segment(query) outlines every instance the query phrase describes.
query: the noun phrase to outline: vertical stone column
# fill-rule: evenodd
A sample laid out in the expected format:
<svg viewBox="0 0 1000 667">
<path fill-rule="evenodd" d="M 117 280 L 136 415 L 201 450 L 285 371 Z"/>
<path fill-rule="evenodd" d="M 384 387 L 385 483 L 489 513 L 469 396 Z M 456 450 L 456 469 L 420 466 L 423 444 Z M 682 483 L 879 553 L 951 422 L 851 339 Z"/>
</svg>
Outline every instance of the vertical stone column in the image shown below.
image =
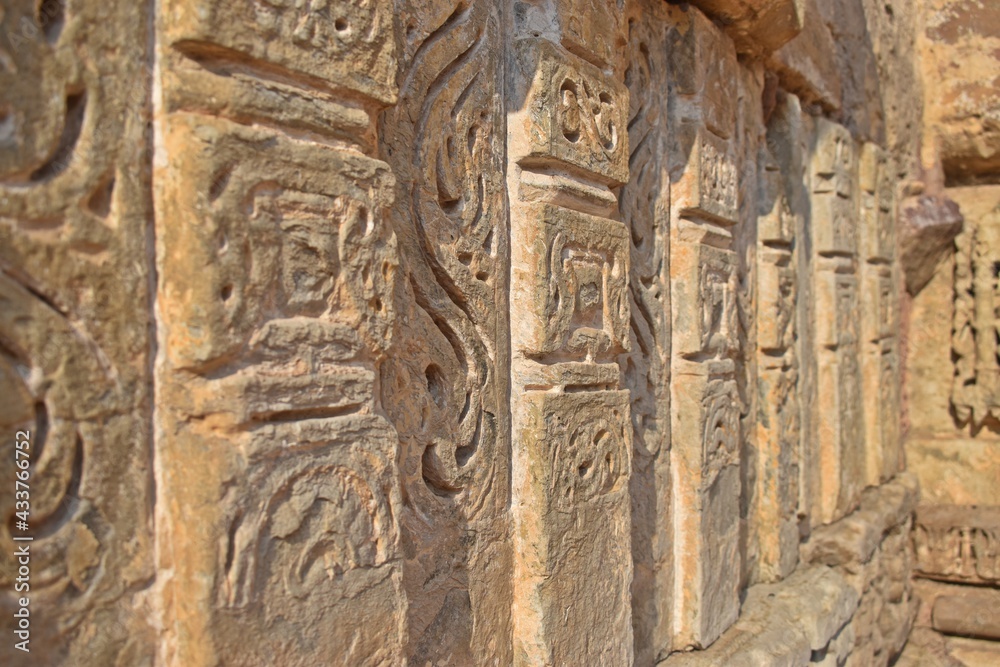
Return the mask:
<svg viewBox="0 0 1000 667">
<path fill-rule="evenodd" d="M 514 662 L 519 665 L 624 664 L 632 663 L 630 513 L 629 486 L 632 440 L 628 392 L 622 389 L 617 356 L 629 349 L 629 232 L 615 217 L 618 201 L 612 189 L 628 181 L 628 91 L 615 74 L 625 35 L 614 3 L 563 0 L 548 7 L 528 2 L 514 4 L 515 29 L 508 101 L 508 182 L 511 217 L 511 317 L 513 452 L 512 507 L 515 533 Z"/>
<path fill-rule="evenodd" d="M 1000 308 L 1000 295 L 997 288 L 997 266 L 1000 255 L 1000 206 L 996 205 L 1000 187 L 957 188 L 956 197 L 966 213 L 965 226 L 955 240 L 956 249 L 954 275 L 954 311 L 952 327 L 952 353 L 954 361 L 954 376 L 950 400 L 956 417 L 962 425 L 969 424 L 974 431 L 1000 418 L 1000 345 L 995 334 L 998 330 L 997 313 Z"/>
<path fill-rule="evenodd" d="M 66 2 L 4 2 L 0 8 L 0 324 L 0 634 L 0 665 L 150 665 L 156 642 L 150 592 L 156 570 L 153 561 L 151 416 L 153 412 L 151 310 L 152 257 L 149 185 L 149 2 L 70 0 Z"/>
<path fill-rule="evenodd" d="M 412 664 L 511 665 L 512 543 L 510 528 L 509 322 L 508 318 L 509 238 L 504 174 L 506 145 L 504 106 L 505 7 L 489 0 L 428 3 L 400 0 L 394 6 L 402 30 L 399 55 L 400 102 L 381 116 L 382 149 L 397 178 L 391 221 L 398 236 L 404 277 L 398 288 L 395 351 L 381 369 L 382 404 L 398 432 L 404 504 L 400 516 L 404 554 L 403 573 L 408 602 L 406 655 Z"/>
<path fill-rule="evenodd" d="M 798 379 L 799 363 L 796 347 L 798 282 L 795 257 L 797 217 L 790 208 L 779 167 L 767 149 L 761 151 L 762 208 L 769 209 L 759 220 L 757 232 L 758 253 L 757 280 L 757 379 L 760 413 L 756 421 L 757 433 L 756 489 L 753 519 L 758 542 L 757 558 L 758 580 L 767 582 L 777 581 L 788 576 L 797 565 L 799 535 L 796 515 L 799 499 L 800 408 Z"/>
<path fill-rule="evenodd" d="M 815 406 L 818 450 L 818 478 L 814 497 L 818 505 L 815 513 L 820 523 L 827 523 L 843 516 L 852 509 L 865 482 L 864 424 L 859 363 L 860 320 L 857 267 L 858 236 L 857 213 L 857 159 L 854 141 L 845 127 L 820 118 L 816 122 L 813 154 L 810 161 L 811 219 L 813 263 L 817 401 Z"/>
<path fill-rule="evenodd" d="M 672 20 L 668 6 L 656 0 L 631 0 L 628 10 L 628 60 L 624 78 L 629 91 L 629 115 L 630 181 L 620 189 L 619 206 L 621 218 L 630 231 L 630 350 L 623 360 L 624 382 L 630 392 L 634 450 L 630 483 L 633 563 L 632 608 L 636 664 L 648 665 L 670 654 L 672 638 L 673 560 L 670 478 L 670 324 L 669 247 L 670 209 L 668 96 L 664 94 L 670 83 L 667 41 Z"/>
<path fill-rule="evenodd" d="M 670 266 L 672 311 L 671 370 L 671 422 L 675 573 L 675 648 L 707 646 L 735 621 L 739 611 L 740 557 L 740 399 L 736 380 L 739 351 L 737 288 L 737 259 L 733 249 L 733 230 L 739 221 L 739 175 L 736 127 L 739 69 L 732 43 L 706 18 L 694 11 L 683 14 L 688 23 L 675 29 L 671 55 L 677 98 L 672 105 Z"/>
<path fill-rule="evenodd" d="M 393 196 L 393 174 L 376 155 L 374 113 L 396 100 L 392 11 L 389 2 L 332 3 L 325 14 L 286 4 L 245 5 L 202 0 L 169 0 L 158 5 L 157 139 L 154 172 L 158 273 L 159 355 L 157 361 L 158 565 L 163 577 L 163 665 L 307 665 L 332 657 L 354 664 L 401 664 L 405 629 L 397 520 L 400 502 L 394 429 L 380 414 L 377 395 L 379 366 L 391 343 L 397 263 L 396 240 L 383 215 Z"/>
<path fill-rule="evenodd" d="M 864 402 L 867 483 L 872 486 L 886 481 L 898 471 L 900 462 L 899 451 L 900 398 L 899 394 L 898 287 L 899 278 L 896 255 L 894 189 L 891 170 L 884 151 L 873 144 L 865 144 L 862 149 L 859 168 L 860 224 L 859 244 L 863 288 L 861 329 L 862 335 L 861 365 Z"/>
</svg>

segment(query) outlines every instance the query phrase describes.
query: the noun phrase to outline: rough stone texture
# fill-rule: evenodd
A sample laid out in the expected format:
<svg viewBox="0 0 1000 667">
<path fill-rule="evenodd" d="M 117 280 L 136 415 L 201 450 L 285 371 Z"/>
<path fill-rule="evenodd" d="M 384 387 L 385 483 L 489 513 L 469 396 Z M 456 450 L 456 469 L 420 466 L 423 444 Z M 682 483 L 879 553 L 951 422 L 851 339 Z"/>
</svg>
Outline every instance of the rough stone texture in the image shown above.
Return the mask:
<svg viewBox="0 0 1000 667">
<path fill-rule="evenodd" d="M 758 667 L 814 664 L 842 664 L 853 645 L 853 628 L 849 623 L 858 605 L 858 595 L 843 577 L 826 566 L 801 567 L 781 583 L 753 585 L 747 592 L 739 620 L 708 650 L 677 654 L 665 663 L 671 667 L 709 667 L 715 665 Z M 822 661 L 833 658 L 829 663 Z"/>
<path fill-rule="evenodd" d="M 900 204 L 900 251 L 902 268 L 904 272 L 907 290 L 913 295 L 918 294 L 930 281 L 941 261 L 953 251 L 953 241 L 962 229 L 964 219 L 956 203 L 943 197 L 928 195 L 908 198 Z"/>
<path fill-rule="evenodd" d="M 739 52 L 760 55 L 776 50 L 793 38 L 802 30 L 805 11 L 806 0 L 695 0 L 693 4 L 710 16 L 720 21 Z"/>
<path fill-rule="evenodd" d="M 16 498 L 7 482 L 20 470 L 11 431 L 32 430 L 31 485 L 33 651 L 42 665 L 603 665 L 702 664 L 882 666 L 899 656 L 923 598 L 914 651 L 962 662 L 990 655 L 991 647 L 932 629 L 993 637 L 993 618 L 970 619 L 965 610 L 987 607 L 969 587 L 997 587 L 996 525 L 988 505 L 1000 505 L 1000 399 L 996 299 L 1000 245 L 991 90 L 950 74 L 960 56 L 978 78 L 995 59 L 993 11 L 971 2 L 888 0 L 510 0 L 167 0 L 127 5 L 90 0 L 18 0 L 0 6 L 0 447 L 0 628 L 9 639 L 17 625 Z M 0 663 L 22 664 L 20 653 L 5 642 Z M 912 530 L 919 478 L 925 503 Z"/>
<path fill-rule="evenodd" d="M 919 35 L 925 90 L 927 149 L 936 152 L 950 181 L 995 180 L 1000 173 L 1000 71 L 997 64 L 997 50 L 1000 46 L 1000 8 L 996 3 L 973 0 L 932 0 L 926 5 L 923 29 Z"/>
<path fill-rule="evenodd" d="M 862 496 L 859 509 L 841 520 L 816 530 L 802 547 L 803 562 L 832 566 L 845 578 L 858 596 L 858 608 L 851 621 L 855 642 L 844 664 L 861 666 L 890 664 L 902 650 L 912 625 L 917 606 L 910 580 L 913 557 L 909 535 L 912 524 L 911 516 L 917 501 L 918 489 L 914 477 L 905 473 L 881 487 L 870 488 Z"/>
<path fill-rule="evenodd" d="M 828 26 L 824 22 L 816 0 L 803 0 L 801 12 L 801 28 L 800 33 L 770 56 L 768 64 L 777 74 L 782 85 L 785 89 L 798 95 L 805 103 L 818 105 L 829 111 L 840 110 L 842 97 L 841 73 L 837 66 L 835 55 L 836 47 Z"/>
<path fill-rule="evenodd" d="M 142 3 L 73 1 L 63 3 L 4 3 L 0 11 L 0 265 L 0 565 L 0 664 L 151 665 L 156 651 L 155 619 L 149 599 L 154 579 L 152 416 L 150 253 L 149 96 L 149 5 Z M 30 599 L 30 655 L 14 649 L 21 597 Z M 27 431 L 30 457 L 15 459 L 15 433 Z M 27 483 L 16 488 L 18 461 L 29 461 Z M 29 547 L 30 565 L 19 561 L 15 549 Z M 14 526 L 29 508 L 27 532 Z M 30 543 L 12 541 L 25 534 L 35 537 Z"/>
<path fill-rule="evenodd" d="M 995 588 L 948 583 L 917 577 L 914 581 L 914 593 L 921 603 L 908 644 L 897 664 L 910 665 L 935 664 L 983 667 L 995 665 L 1000 657 L 1000 641 L 984 639 L 976 639 L 956 634 L 945 634 L 935 629 L 935 622 L 939 617 L 944 623 L 942 631 L 965 633 L 971 631 L 978 634 L 995 627 L 1000 618 L 996 611 L 1000 602 L 1000 592 Z M 941 614 L 938 611 L 938 601 L 942 602 Z"/>
<path fill-rule="evenodd" d="M 398 664 L 406 635 L 399 525 L 401 501 L 395 430 L 378 409 L 378 366 L 391 344 L 398 259 L 396 240 L 385 213 L 393 198 L 393 177 L 387 164 L 374 158 L 370 126 L 375 110 L 396 99 L 391 7 L 383 1 L 363 10 L 344 6 L 338 20 L 352 25 L 349 39 L 329 41 L 330 26 L 294 6 L 256 14 L 200 0 L 175 0 L 159 6 L 155 184 L 158 324 L 157 395 L 158 566 L 161 572 L 164 632 L 160 656 L 166 664 L 315 664 L 323 655 L 340 654 L 348 662 Z M 330 78 L 357 96 L 348 102 L 322 82 Z"/>
<path fill-rule="evenodd" d="M 915 521 L 914 538 L 916 557 L 915 574 L 932 579 L 962 583 L 1000 585 L 1000 506 L 970 506 L 930 505 L 919 508 Z"/>
</svg>

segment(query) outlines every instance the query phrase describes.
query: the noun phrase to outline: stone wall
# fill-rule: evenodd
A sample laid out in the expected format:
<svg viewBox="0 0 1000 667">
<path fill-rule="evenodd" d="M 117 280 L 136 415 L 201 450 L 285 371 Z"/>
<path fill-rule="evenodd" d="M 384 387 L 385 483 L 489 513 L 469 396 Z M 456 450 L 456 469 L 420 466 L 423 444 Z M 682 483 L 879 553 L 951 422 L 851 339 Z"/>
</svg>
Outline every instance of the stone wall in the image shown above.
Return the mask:
<svg viewBox="0 0 1000 667">
<path fill-rule="evenodd" d="M 204 666 L 223 665 L 887 665 L 899 657 L 912 627 L 982 635 L 960 619 L 964 598 L 926 586 L 996 585 L 992 561 L 960 581 L 933 554 L 948 547 L 916 500 L 991 504 L 996 341 L 981 334 L 992 321 L 994 188 L 973 178 L 955 129 L 928 130 L 946 115 L 921 87 L 937 83 L 916 60 L 947 29 L 909 0 L 697 0 L 514 0 L 104 1 L 18 0 L 0 8 L 0 408 L 5 453 L 0 468 L 0 628 L 8 639 L 25 626 L 15 612 L 29 606 L 31 664 Z M 953 466 L 930 464 L 943 443 L 960 439 Z M 13 641 L 0 644 L 3 664 L 28 664 Z M 955 368 L 955 383 L 921 382 L 942 367 Z M 959 225 L 953 199 L 969 221 L 952 251 Z M 942 490 L 935 474 L 964 480 Z M 15 555 L 29 543 L 30 566 Z"/>
</svg>

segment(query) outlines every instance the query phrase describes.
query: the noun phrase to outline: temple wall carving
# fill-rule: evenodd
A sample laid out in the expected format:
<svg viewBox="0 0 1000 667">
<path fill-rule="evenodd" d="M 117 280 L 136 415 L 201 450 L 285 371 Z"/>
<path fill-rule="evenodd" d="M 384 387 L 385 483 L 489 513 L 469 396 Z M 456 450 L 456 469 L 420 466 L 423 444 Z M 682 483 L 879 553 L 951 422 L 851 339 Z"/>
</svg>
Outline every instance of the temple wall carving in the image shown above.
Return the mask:
<svg viewBox="0 0 1000 667">
<path fill-rule="evenodd" d="M 966 618 L 971 590 L 998 588 L 998 201 L 992 155 L 973 156 L 937 100 L 921 122 L 926 91 L 946 62 L 992 40 L 966 24 L 986 11 L 901 0 L 14 0 L 0 7 L 0 627 L 7 638 L 27 636 L 38 665 L 900 665 L 913 628 L 914 651 L 953 651 L 945 637 L 993 637 L 991 618 Z M 978 84 L 960 119 L 990 115 L 992 102 Z M 0 644 L 0 663 L 23 664 L 24 648 Z"/>
</svg>

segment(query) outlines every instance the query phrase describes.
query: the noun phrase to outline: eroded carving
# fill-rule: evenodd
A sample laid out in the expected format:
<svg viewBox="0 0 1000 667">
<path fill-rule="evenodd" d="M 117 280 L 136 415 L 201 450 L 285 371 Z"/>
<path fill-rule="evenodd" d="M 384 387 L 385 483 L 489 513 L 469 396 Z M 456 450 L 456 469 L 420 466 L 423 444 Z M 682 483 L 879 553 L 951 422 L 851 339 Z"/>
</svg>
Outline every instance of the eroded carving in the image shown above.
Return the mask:
<svg viewBox="0 0 1000 667">
<path fill-rule="evenodd" d="M 1000 210 L 995 209 L 981 220 L 967 221 L 965 227 L 956 239 L 955 272 L 954 276 L 955 302 L 952 347 L 955 357 L 955 372 L 951 399 L 955 414 L 960 423 L 970 423 L 974 429 L 1000 417 L 1000 358 L 998 354 L 997 333 L 1000 329 L 995 311 L 1000 302 L 1000 281 L 997 270 L 1000 242 L 996 232 L 1000 229 Z"/>
<path fill-rule="evenodd" d="M 916 560 L 915 568 L 921 576 L 952 582 L 996 585 L 1000 578 L 1000 517 L 996 508 L 988 507 L 932 506 L 918 509 L 914 530 L 914 540 Z"/>
<path fill-rule="evenodd" d="M 628 94 L 623 85 L 605 74 L 595 66 L 573 55 L 560 51 L 556 46 L 543 39 L 530 39 L 519 42 L 519 69 L 532 79 L 524 82 L 526 100 L 521 103 L 530 126 L 525 128 L 521 143 L 516 151 L 519 160 L 530 164 L 532 159 L 550 162 L 554 160 L 585 171 L 598 181 L 618 186 L 628 180 L 628 159 L 627 134 Z"/>
</svg>

